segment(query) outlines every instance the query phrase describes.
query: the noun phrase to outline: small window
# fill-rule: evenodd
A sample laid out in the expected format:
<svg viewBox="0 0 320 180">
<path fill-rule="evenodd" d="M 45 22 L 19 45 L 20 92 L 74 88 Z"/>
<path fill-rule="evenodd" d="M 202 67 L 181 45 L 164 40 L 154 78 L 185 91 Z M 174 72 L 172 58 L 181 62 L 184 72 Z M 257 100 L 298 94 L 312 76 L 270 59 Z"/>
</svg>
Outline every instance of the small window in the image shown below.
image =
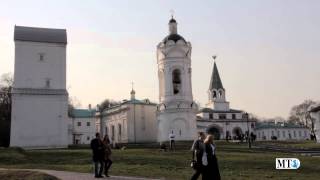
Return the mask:
<svg viewBox="0 0 320 180">
<path fill-rule="evenodd" d="M 286 136 L 286 135 L 285 131 L 282 131 L 284 139 Z"/>
<path fill-rule="evenodd" d="M 88 137 L 87 135 L 87 141 L 91 140 L 90 139 L 89 135 Z"/>
<path fill-rule="evenodd" d="M 50 88 L 51 81 L 50 83 L 51 80 L 48 78 L 46 78 L 45 85 L 46 88 Z"/>
<path fill-rule="evenodd" d="M 224 114 L 219 114 L 219 119 L 226 119 L 226 115 Z"/>
<path fill-rule="evenodd" d="M 256 126 L 255 125 L 254 123 L 251 123 L 251 127 L 252 129 Z"/>
<path fill-rule="evenodd" d="M 80 126 L 81 126 L 81 122 L 78 122 L 77 125 Z"/>
<path fill-rule="evenodd" d="M 303 136 L 301 135 L 301 131 L 298 131 L 299 135 L 299 137 Z"/>
<path fill-rule="evenodd" d="M 111 129 L 111 139 L 114 140 L 115 132 L 115 128 L 112 124 Z"/>
<path fill-rule="evenodd" d="M 296 131 L 293 131 L 293 136 L 296 137 Z"/>
<path fill-rule="evenodd" d="M 90 126 L 90 122 L 87 122 L 87 126 Z"/>
<path fill-rule="evenodd" d="M 213 119 L 213 114 L 211 113 L 209 113 L 209 119 Z"/>
<path fill-rule="evenodd" d="M 234 114 L 232 114 L 232 119 L 236 119 L 236 115 Z"/>
<path fill-rule="evenodd" d="M 44 53 L 39 53 L 39 61 L 44 61 Z"/>
<path fill-rule="evenodd" d="M 122 135 L 121 128 L 121 124 L 118 124 L 118 136 L 119 134 L 118 139 L 121 140 L 121 133 Z"/>
</svg>

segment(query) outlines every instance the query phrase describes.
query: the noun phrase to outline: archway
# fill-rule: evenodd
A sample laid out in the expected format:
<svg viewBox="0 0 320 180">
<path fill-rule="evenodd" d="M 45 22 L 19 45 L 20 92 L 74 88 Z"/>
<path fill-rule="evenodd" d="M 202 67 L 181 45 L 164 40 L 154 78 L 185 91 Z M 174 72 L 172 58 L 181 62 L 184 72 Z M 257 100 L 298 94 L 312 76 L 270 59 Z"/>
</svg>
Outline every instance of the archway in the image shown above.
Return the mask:
<svg viewBox="0 0 320 180">
<path fill-rule="evenodd" d="M 219 128 L 215 126 L 211 126 L 207 128 L 207 134 L 210 134 L 214 136 L 214 139 L 219 140 L 220 138 L 221 133 Z"/>
<path fill-rule="evenodd" d="M 241 129 L 242 128 L 236 127 L 235 127 L 232 132 L 233 133 L 234 139 L 240 139 L 243 133 Z"/>
</svg>

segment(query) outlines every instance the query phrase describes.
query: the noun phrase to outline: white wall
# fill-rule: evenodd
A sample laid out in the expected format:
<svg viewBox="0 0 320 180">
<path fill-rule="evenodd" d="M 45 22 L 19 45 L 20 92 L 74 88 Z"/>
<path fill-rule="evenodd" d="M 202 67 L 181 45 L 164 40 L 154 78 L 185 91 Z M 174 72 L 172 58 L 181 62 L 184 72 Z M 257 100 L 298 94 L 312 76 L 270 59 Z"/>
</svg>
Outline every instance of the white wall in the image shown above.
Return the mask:
<svg viewBox="0 0 320 180">
<path fill-rule="evenodd" d="M 10 146 L 18 146 L 28 148 L 44 148 L 67 147 L 68 143 L 68 122 L 67 111 L 68 95 L 66 92 L 66 45 L 53 43 L 41 43 L 21 41 L 15 41 L 15 54 L 14 79 L 12 101 L 12 114 Z M 43 61 L 40 61 L 40 52 L 44 55 Z M 28 88 L 21 91 L 14 91 L 20 88 Z M 48 78 L 50 81 L 50 86 L 46 87 Z M 50 94 L 48 89 L 50 89 Z"/>
<path fill-rule="evenodd" d="M 213 126 L 218 128 L 220 132 L 220 139 L 225 139 L 226 137 L 226 132 L 229 131 L 229 135 L 232 137 L 237 135 L 232 131 L 236 128 L 240 128 L 243 134 L 245 134 L 246 131 L 248 131 L 248 127 L 249 127 L 249 129 L 250 133 L 254 131 L 255 130 L 251 127 L 251 123 L 254 123 L 255 125 L 255 122 L 249 122 L 249 126 L 248 126 L 246 121 L 238 120 L 229 120 L 221 122 L 207 121 L 198 120 L 197 123 L 197 131 L 200 132 L 206 132 L 208 128 L 212 127 Z"/>
<path fill-rule="evenodd" d="M 157 130 L 156 109 L 156 105 L 151 105 L 135 104 L 137 105 L 130 104 L 129 107 L 128 117 L 129 121 L 128 120 L 129 130 L 129 138 L 130 142 L 156 142 L 157 138 Z M 134 137 L 134 131 L 136 136 L 136 138 L 134 138 Z"/>
<path fill-rule="evenodd" d="M 95 138 L 96 128 L 96 121 L 95 117 L 91 117 L 89 118 L 73 118 L 69 119 L 73 122 L 73 133 L 76 134 L 80 134 L 75 137 L 75 140 L 78 140 L 78 144 L 90 144 L 91 140 Z M 87 123 L 91 124 L 88 127 Z M 79 125 L 78 123 L 80 123 L 80 127 Z M 74 141 L 73 143 L 75 143 Z"/>
<path fill-rule="evenodd" d="M 66 45 L 63 44 L 45 43 L 29 42 L 19 41 L 15 41 L 15 59 L 14 86 L 16 88 L 45 88 L 46 84 L 46 78 L 50 79 L 50 89 L 66 89 Z M 39 53 L 44 53 L 44 60 L 42 61 L 39 60 Z"/>
<path fill-rule="evenodd" d="M 10 142 L 10 146 L 18 146 L 28 148 L 44 148 L 67 147 L 68 143 L 67 101 L 67 96 L 55 95 L 48 96 L 44 95 L 19 95 L 13 94 L 12 109 L 11 131 Z"/>
<path fill-rule="evenodd" d="M 266 140 L 271 140 L 271 136 L 277 136 L 277 140 L 305 140 L 310 139 L 310 130 L 306 128 L 265 128 L 263 129 L 259 129 L 255 130 L 255 134 L 257 135 L 257 141 Z M 291 139 L 290 137 L 291 134 Z"/>
<path fill-rule="evenodd" d="M 157 134 L 156 108 L 156 106 L 151 104 L 148 105 L 143 104 L 125 104 L 120 107 L 116 108 L 116 113 L 112 113 L 109 109 L 107 115 L 103 117 L 103 121 L 105 122 L 108 129 L 108 134 L 111 140 L 112 138 L 112 126 L 114 126 L 114 142 L 119 143 L 137 143 L 152 142 L 156 142 Z M 119 129 L 119 125 L 121 125 L 121 134 L 120 136 Z"/>
</svg>

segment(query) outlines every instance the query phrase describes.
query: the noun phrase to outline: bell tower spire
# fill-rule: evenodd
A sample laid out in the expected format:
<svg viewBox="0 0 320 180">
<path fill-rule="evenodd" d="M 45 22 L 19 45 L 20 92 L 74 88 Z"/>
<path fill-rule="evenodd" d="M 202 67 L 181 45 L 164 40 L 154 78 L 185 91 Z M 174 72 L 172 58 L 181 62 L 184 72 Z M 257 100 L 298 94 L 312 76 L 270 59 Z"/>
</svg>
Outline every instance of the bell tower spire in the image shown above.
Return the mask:
<svg viewBox="0 0 320 180">
<path fill-rule="evenodd" d="M 224 111 L 225 110 L 229 110 L 229 102 L 226 101 L 225 92 L 219 73 L 218 68 L 216 64 L 216 60 L 217 56 L 213 56 L 214 62 L 214 64 L 210 82 L 209 87 L 208 93 L 209 101 L 207 105 L 207 106 L 216 110 L 220 110 Z"/>
</svg>

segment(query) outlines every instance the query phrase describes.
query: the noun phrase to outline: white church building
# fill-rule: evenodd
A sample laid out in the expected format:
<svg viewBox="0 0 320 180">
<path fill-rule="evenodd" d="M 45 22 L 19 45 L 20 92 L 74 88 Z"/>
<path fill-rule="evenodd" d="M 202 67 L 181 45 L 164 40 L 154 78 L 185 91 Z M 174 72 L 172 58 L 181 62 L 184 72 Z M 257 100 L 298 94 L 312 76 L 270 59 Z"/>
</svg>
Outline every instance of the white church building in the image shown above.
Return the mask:
<svg viewBox="0 0 320 180">
<path fill-rule="evenodd" d="M 110 107 L 104 110 L 101 115 L 103 125 L 102 130 L 104 132 L 100 132 L 104 135 L 107 133 L 112 143 L 143 143 L 156 142 L 157 138 L 157 127 L 156 116 L 157 104 L 152 102 L 148 99 L 138 99 L 134 96 L 136 92 L 132 89 L 130 93 L 131 96 L 129 100 L 124 100 L 121 104 Z"/>
<path fill-rule="evenodd" d="M 14 82 L 12 92 L 12 113 L 11 124 L 10 147 L 17 146 L 25 148 L 54 148 L 67 147 L 68 143 L 68 118 L 67 114 L 68 106 L 68 94 L 66 90 L 66 57 L 67 35 L 65 29 L 52 29 L 15 26 L 14 32 L 15 52 L 14 75 Z"/>
<path fill-rule="evenodd" d="M 215 139 L 226 139 L 227 137 L 230 139 L 238 139 L 249 131 L 250 135 L 254 130 L 256 121 L 249 119 L 246 113 L 240 110 L 230 108 L 229 103 L 226 99 L 226 92 L 221 80 L 216 63 L 214 61 L 214 64 L 208 92 L 208 103 L 206 107 L 201 109 L 197 115 L 197 131 L 205 132 L 214 135 Z"/>
<path fill-rule="evenodd" d="M 172 18 L 169 22 L 169 35 L 164 38 L 157 46 L 157 61 L 158 67 L 159 89 L 159 102 L 157 114 L 158 142 L 168 141 L 169 134 L 173 132 L 175 135 L 175 140 L 193 140 L 196 136 L 196 113 L 198 109 L 196 104 L 193 100 L 191 77 L 192 70 L 191 65 L 191 52 L 192 48 L 191 43 L 186 41 L 177 31 L 177 24 L 176 20 Z"/>
</svg>

